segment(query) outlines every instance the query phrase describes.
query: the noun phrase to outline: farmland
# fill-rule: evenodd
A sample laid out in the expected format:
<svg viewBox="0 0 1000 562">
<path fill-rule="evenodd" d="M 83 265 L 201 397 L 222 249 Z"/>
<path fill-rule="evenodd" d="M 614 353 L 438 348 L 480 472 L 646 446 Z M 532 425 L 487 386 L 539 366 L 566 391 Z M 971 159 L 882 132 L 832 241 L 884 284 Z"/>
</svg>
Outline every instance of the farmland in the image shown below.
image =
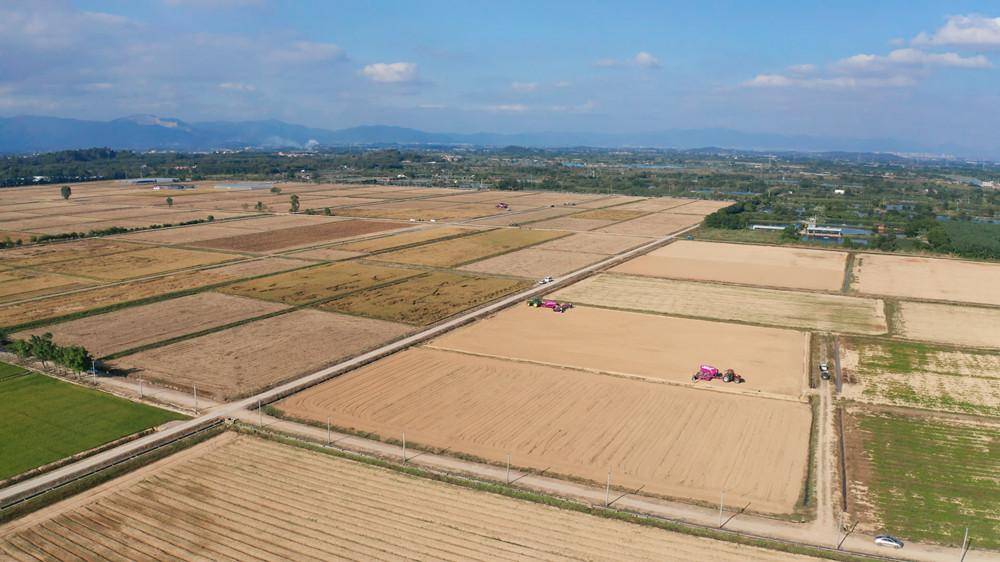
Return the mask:
<svg viewBox="0 0 1000 562">
<path fill-rule="evenodd" d="M 223 250 L 246 252 L 266 252 L 286 249 L 318 243 L 403 228 L 405 225 L 398 223 L 373 221 L 331 220 L 325 223 L 292 227 L 205 240 L 193 243 L 194 246 Z"/>
<path fill-rule="evenodd" d="M 737 244 L 712 243 L 682 240 L 670 244 L 612 269 L 617 273 L 669 278 L 760 285 L 773 287 L 839 291 L 843 283 L 847 253 L 783 247 L 753 246 Z"/>
<path fill-rule="evenodd" d="M 572 252 L 557 250 L 551 250 L 535 247 L 531 247 L 476 262 L 460 267 L 466 271 L 511 275 L 533 279 L 537 279 L 547 276 L 560 276 L 586 266 L 606 259 L 607 255 L 580 251 Z"/>
<path fill-rule="evenodd" d="M 199 392 L 217 399 L 226 400 L 263 389 L 332 364 L 397 338 L 411 331 L 410 326 L 314 310 L 299 310 L 122 357 L 113 361 L 113 367 L 130 375 L 157 382 L 170 387 L 187 390 L 197 385 Z"/>
<path fill-rule="evenodd" d="M 996 474 L 1000 473 L 1000 427 L 993 422 L 975 422 L 883 413 L 850 412 L 847 421 L 851 466 L 848 470 L 852 504 L 857 506 L 855 515 L 868 533 L 891 529 L 905 539 L 958 545 L 962 543 L 965 526 L 977 543 L 977 548 L 1000 549 L 1000 506 L 997 502 Z"/>
<path fill-rule="evenodd" d="M 595 233 L 579 233 L 547 242 L 537 245 L 538 249 L 569 251 L 581 251 L 609 255 L 614 255 L 644 244 L 650 242 L 650 238 L 635 236 L 625 236 Z"/>
<path fill-rule="evenodd" d="M 485 232 L 415 247 L 395 251 L 378 255 L 379 260 L 408 264 L 442 267 L 451 267 L 478 260 L 565 236 L 566 232 L 503 229 Z"/>
<path fill-rule="evenodd" d="M 94 285 L 93 281 L 75 277 L 24 270 L 5 270 L 0 272 L 0 302 L 6 302 L 30 298 L 44 295 Z"/>
<path fill-rule="evenodd" d="M 66 345 L 83 345 L 94 357 L 101 357 L 134 348 L 238 321 L 279 311 L 287 307 L 279 304 L 210 292 L 205 292 L 142 306 L 132 307 L 108 313 L 14 334 L 14 339 L 27 339 L 31 334 L 52 333 L 57 344 Z"/>
<path fill-rule="evenodd" d="M 239 255 L 172 248 L 159 247 L 105 255 L 90 259 L 81 259 L 65 261 L 39 266 L 39 269 L 56 273 L 70 273 L 81 276 L 107 281 L 115 281 L 146 276 L 183 269 L 216 264 L 241 258 Z"/>
<path fill-rule="evenodd" d="M 858 334 L 884 334 L 887 330 L 884 310 L 881 300 L 837 295 L 721 285 L 614 274 L 600 274 L 557 292 L 556 297 L 576 302 L 612 308 L 649 311 L 658 313 L 730 320 L 759 324 Z"/>
<path fill-rule="evenodd" d="M 227 434 L 78 498 L 54 506 L 0 530 L 0 552 L 16 559 L 62 557 L 61 545 L 72 544 L 75 552 L 115 560 L 142 559 L 170 555 L 182 559 L 204 556 L 216 560 L 292 558 L 302 560 L 410 558 L 443 560 L 620 559 L 624 552 L 632 560 L 692 560 L 709 551 L 718 561 L 788 561 L 807 558 L 638 526 L 439 483 L 275 443 Z"/>
<path fill-rule="evenodd" d="M 948 344 L 1000 349 L 1000 308 L 984 308 L 920 302 L 902 302 L 899 306 L 897 328 L 902 337 L 918 340 Z"/>
<path fill-rule="evenodd" d="M 0 440 L 4 454 L 0 454 L 0 480 L 93 448 L 126 436 L 183 417 L 173 413 L 122 399 L 38 374 L 30 373 L 12 365 L 0 363 L 0 394 L 3 398 L 4 414 L 0 419 Z"/>
<path fill-rule="evenodd" d="M 375 238 L 348 243 L 337 246 L 338 249 L 368 253 L 382 251 L 402 246 L 414 245 L 452 236 L 472 233 L 476 230 L 453 227 L 436 227 L 382 237 Z"/>
<path fill-rule="evenodd" d="M 560 368 L 425 349 L 416 349 L 400 353 L 290 397 L 277 405 L 289 415 L 324 422 L 330 416 L 336 425 L 395 438 L 403 430 L 413 442 L 437 448 L 445 448 L 501 463 L 509 451 L 515 465 L 602 482 L 611 466 L 616 484 L 632 488 L 643 485 L 654 494 L 717 502 L 720 485 L 739 503 L 751 502 L 757 511 L 785 513 L 792 509 L 802 489 L 810 420 L 809 406 L 793 401 L 756 399 L 586 373 Z M 724 416 L 728 423 L 713 423 Z"/>
<path fill-rule="evenodd" d="M 925 299 L 1000 305 L 1000 265 L 992 263 L 893 255 L 861 254 L 855 260 L 855 267 L 853 288 L 859 292 L 915 299 Z"/>
<path fill-rule="evenodd" d="M 418 274 L 419 270 L 371 264 L 350 262 L 346 263 L 328 264 L 260 278 L 227 286 L 220 291 L 230 294 L 250 297 L 293 305 L 301 305 L 322 300 L 326 300 L 351 292 L 372 287 Z"/>
<path fill-rule="evenodd" d="M 457 274 L 448 272 L 431 272 L 426 274 L 408 278 L 398 283 L 358 292 L 329 302 L 318 307 L 323 310 L 353 314 L 416 325 L 427 325 L 491 301 L 516 291 L 530 287 L 532 283 L 505 278 Z"/>
<path fill-rule="evenodd" d="M 679 231 L 685 228 L 700 223 L 703 217 L 697 215 L 675 214 L 669 212 L 648 215 L 631 220 L 617 223 L 597 229 L 598 232 L 627 235 L 661 237 Z"/>
</svg>

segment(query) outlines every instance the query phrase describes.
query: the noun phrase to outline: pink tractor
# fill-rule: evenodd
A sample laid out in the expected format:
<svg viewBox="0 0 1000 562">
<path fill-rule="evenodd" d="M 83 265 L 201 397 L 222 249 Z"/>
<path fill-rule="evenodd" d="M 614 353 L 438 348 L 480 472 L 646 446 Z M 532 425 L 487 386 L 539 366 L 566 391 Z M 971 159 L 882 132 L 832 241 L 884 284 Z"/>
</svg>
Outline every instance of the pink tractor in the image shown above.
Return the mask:
<svg viewBox="0 0 1000 562">
<path fill-rule="evenodd" d="M 698 371 L 692 377 L 692 381 L 711 381 L 717 379 L 721 379 L 727 383 L 731 382 L 740 383 L 746 382 L 743 377 L 735 373 L 733 369 L 727 369 L 724 373 L 717 368 L 709 365 L 701 365 Z"/>
<path fill-rule="evenodd" d="M 528 301 L 528 305 L 532 307 L 543 308 L 547 308 L 559 313 L 562 313 L 573 307 L 572 303 L 561 303 L 555 300 L 547 299 L 534 298 Z"/>
</svg>

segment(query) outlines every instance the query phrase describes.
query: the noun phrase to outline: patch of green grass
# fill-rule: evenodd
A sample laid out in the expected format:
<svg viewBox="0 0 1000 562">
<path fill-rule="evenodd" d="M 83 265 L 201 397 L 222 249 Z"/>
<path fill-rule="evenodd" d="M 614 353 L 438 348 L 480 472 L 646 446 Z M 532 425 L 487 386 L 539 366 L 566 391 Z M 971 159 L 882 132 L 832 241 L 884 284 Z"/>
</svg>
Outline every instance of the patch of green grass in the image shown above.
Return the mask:
<svg viewBox="0 0 1000 562">
<path fill-rule="evenodd" d="M 884 372 L 904 374 L 928 369 L 930 356 L 937 351 L 931 346 L 925 344 L 894 341 L 882 341 L 871 344 L 860 342 L 858 347 L 862 360 L 859 370 L 871 373 Z"/>
<path fill-rule="evenodd" d="M 1000 472 L 1000 437 L 995 427 L 954 424 L 895 415 L 860 415 L 858 423 L 864 435 L 864 448 L 872 466 L 871 482 L 867 482 L 876 517 L 884 523 L 885 530 L 912 540 L 960 546 L 966 526 L 977 548 L 1000 549 L 1000 488 L 996 477 Z"/>
<path fill-rule="evenodd" d="M 714 241 L 741 242 L 755 243 L 776 244 L 782 243 L 781 232 L 773 231 L 755 231 L 747 229 L 735 230 L 702 227 L 691 234 L 696 239 Z"/>
<path fill-rule="evenodd" d="M 126 400 L 97 391 L 0 363 L 0 403 L 4 409 L 0 420 L 0 480 L 93 448 L 171 420 L 184 419 L 182 415 Z"/>
</svg>

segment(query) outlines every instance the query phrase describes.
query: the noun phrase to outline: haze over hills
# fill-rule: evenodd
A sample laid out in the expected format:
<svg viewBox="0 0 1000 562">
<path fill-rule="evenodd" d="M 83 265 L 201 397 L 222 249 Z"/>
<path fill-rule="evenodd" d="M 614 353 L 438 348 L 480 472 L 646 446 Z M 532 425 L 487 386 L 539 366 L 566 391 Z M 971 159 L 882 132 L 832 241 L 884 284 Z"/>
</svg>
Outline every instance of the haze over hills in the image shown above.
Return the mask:
<svg viewBox="0 0 1000 562">
<path fill-rule="evenodd" d="M 356 145 L 465 145 L 484 146 L 569 147 L 586 146 L 600 148 L 632 147 L 679 148 L 718 147 L 753 150 L 879 152 L 949 155 L 971 158 L 1000 158 L 1000 147 L 973 148 L 952 145 L 928 146 L 896 139 L 859 139 L 746 132 L 720 128 L 692 129 L 676 129 L 643 133 L 545 132 L 508 134 L 487 132 L 471 133 L 441 133 L 394 126 L 374 125 L 333 130 L 314 128 L 273 120 L 229 122 L 225 121 L 188 123 L 178 119 L 146 115 L 134 115 L 109 121 L 95 121 L 39 116 L 20 116 L 0 119 L 0 153 L 14 154 L 97 147 L 140 150 L 148 149 L 190 151 L 248 147 L 266 149 Z"/>
</svg>

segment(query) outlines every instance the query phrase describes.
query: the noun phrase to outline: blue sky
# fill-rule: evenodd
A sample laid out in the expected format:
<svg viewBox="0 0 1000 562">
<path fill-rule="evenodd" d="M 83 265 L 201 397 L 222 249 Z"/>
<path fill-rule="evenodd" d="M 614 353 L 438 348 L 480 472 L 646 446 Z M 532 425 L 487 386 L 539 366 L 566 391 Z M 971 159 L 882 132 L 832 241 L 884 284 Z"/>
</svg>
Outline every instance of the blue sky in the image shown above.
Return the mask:
<svg viewBox="0 0 1000 562">
<path fill-rule="evenodd" d="M 860 1 L 816 2 L 378 2 L 247 0 L 0 0 L 0 115 L 36 114 L 101 119 L 145 112 L 193 121 L 273 118 L 330 128 L 379 123 L 442 131 L 540 132 L 545 131 L 641 132 L 680 128 L 721 127 L 748 131 L 862 138 L 894 137 L 931 144 L 995 142 L 1000 103 L 1000 5 L 983 2 Z"/>
</svg>

